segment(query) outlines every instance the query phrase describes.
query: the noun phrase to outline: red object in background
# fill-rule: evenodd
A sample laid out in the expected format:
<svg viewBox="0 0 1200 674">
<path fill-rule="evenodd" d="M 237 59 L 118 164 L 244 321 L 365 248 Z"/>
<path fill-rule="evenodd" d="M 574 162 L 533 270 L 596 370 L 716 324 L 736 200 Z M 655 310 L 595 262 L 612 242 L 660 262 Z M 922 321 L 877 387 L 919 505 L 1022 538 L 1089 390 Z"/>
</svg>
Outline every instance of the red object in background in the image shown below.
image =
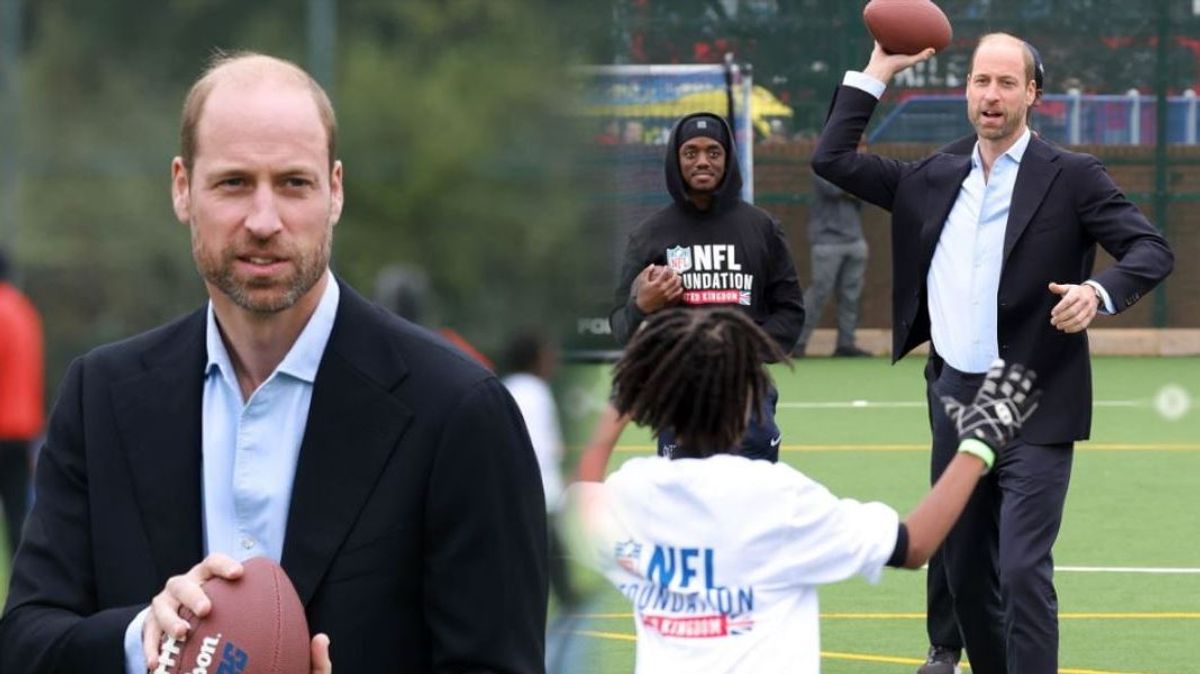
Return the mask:
<svg viewBox="0 0 1200 674">
<path fill-rule="evenodd" d="M 450 328 L 444 327 L 439 330 L 441 335 L 465 353 L 479 362 L 490 370 L 495 371 L 493 362 L 469 343 L 463 336 Z"/>
<path fill-rule="evenodd" d="M 724 38 L 717 38 L 710 42 L 704 41 L 698 41 L 694 43 L 692 47 L 693 57 L 693 62 L 698 63 L 720 63 L 724 61 L 725 54 L 734 52 L 734 45 L 728 40 Z"/>
<path fill-rule="evenodd" d="M 1107 37 L 1101 37 L 1101 41 L 1107 47 L 1114 50 L 1128 47 L 1132 45 L 1134 40 L 1133 36 L 1109 36 Z"/>
<path fill-rule="evenodd" d="M 631 35 L 630 42 L 630 58 L 635 63 L 642 63 L 646 62 L 646 54 L 644 44 L 644 34 L 637 32 Z"/>
<path fill-rule="evenodd" d="M 44 420 L 43 336 L 40 317 L 34 306 L 22 293 L 9 283 L 0 282 L 0 440 L 32 440 L 42 431 Z"/>
</svg>

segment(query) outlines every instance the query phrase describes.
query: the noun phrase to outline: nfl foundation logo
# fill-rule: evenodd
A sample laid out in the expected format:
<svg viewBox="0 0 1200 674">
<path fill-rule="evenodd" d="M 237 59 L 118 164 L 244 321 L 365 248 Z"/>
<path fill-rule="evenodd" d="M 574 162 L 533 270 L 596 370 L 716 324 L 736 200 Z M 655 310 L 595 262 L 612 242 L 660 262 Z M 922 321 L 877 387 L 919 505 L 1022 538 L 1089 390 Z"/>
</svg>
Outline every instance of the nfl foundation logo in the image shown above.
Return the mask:
<svg viewBox="0 0 1200 674">
<path fill-rule="evenodd" d="M 677 273 L 683 273 L 689 271 L 692 267 L 692 256 L 691 249 L 681 246 L 667 249 L 667 261 L 670 268 Z"/>
<path fill-rule="evenodd" d="M 619 566 L 632 573 L 636 573 L 638 561 L 641 553 L 642 545 L 631 539 L 630 540 L 617 542 L 614 551 L 614 556 Z"/>
</svg>

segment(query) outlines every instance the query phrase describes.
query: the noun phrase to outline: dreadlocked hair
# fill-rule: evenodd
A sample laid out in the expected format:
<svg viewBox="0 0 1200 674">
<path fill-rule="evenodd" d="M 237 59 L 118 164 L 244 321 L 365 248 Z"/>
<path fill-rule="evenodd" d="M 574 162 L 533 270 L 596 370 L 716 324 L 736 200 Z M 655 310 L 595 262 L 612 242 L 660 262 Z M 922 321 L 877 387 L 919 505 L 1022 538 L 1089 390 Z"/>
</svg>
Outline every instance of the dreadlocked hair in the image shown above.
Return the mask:
<svg viewBox="0 0 1200 674">
<path fill-rule="evenodd" d="M 613 374 L 613 403 L 618 411 L 659 434 L 671 430 L 678 441 L 675 456 L 705 457 L 718 453 L 735 453 L 752 415 L 757 420 L 772 381 L 763 361 L 786 362 L 787 358 L 777 344 L 740 310 L 728 308 L 668 309 L 649 316 L 629 343 Z"/>
</svg>

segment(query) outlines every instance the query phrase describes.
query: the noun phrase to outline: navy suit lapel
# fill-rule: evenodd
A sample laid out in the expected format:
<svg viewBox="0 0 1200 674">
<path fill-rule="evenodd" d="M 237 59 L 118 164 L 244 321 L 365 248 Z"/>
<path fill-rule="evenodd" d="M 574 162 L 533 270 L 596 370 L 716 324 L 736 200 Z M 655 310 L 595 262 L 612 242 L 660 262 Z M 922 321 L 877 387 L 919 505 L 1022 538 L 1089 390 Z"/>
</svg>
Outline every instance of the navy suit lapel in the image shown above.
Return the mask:
<svg viewBox="0 0 1200 674">
<path fill-rule="evenodd" d="M 1034 214 L 1041 205 L 1060 169 L 1056 162 L 1057 156 L 1050 146 L 1036 137 L 1032 137 L 1023 156 L 1014 187 L 1005 234 L 1002 263 L 1005 263 L 1016 243 L 1031 221 Z"/>
<path fill-rule="evenodd" d="M 317 373 L 309 415 L 299 457 L 284 542 L 282 563 L 304 603 L 310 600 L 334 556 L 357 519 L 411 419 L 411 412 L 389 393 L 407 372 L 396 347 L 389 341 L 376 309 L 343 284 L 335 325 Z"/>
<path fill-rule="evenodd" d="M 397 350 L 389 343 L 369 304 L 343 284 L 338 316 L 318 372 L 296 473 L 285 536 L 282 562 L 304 602 L 309 601 L 339 546 L 353 525 L 410 420 L 411 412 L 389 394 L 407 371 Z M 202 469 L 202 402 L 205 356 L 205 312 L 200 310 L 180 323 L 147 352 L 144 371 L 111 384 L 112 403 L 131 471 L 137 502 L 158 572 L 164 577 L 183 572 L 203 558 Z"/>
<path fill-rule="evenodd" d="M 143 360 L 147 368 L 138 374 L 113 383 L 110 388 L 114 412 L 128 460 L 138 506 L 158 572 L 163 577 L 184 572 L 203 557 L 201 498 L 201 402 L 206 354 L 204 343 L 205 313 L 199 310 L 166 332 L 158 345 L 148 350 Z"/>
</svg>

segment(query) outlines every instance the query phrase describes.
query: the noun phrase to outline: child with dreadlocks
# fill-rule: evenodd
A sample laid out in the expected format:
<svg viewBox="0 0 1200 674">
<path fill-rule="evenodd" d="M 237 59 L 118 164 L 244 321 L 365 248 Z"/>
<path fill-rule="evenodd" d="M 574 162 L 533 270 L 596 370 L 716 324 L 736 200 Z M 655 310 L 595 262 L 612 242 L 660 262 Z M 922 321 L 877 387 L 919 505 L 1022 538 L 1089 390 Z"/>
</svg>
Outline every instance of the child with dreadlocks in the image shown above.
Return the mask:
<svg viewBox="0 0 1200 674">
<path fill-rule="evenodd" d="M 835 498 L 826 488 L 786 464 L 751 460 L 732 453 L 772 384 L 763 361 L 786 360 L 776 343 L 738 309 L 665 310 L 648 318 L 615 368 L 613 404 L 621 414 L 679 440 L 672 456 L 629 459 L 603 483 L 577 483 L 567 492 L 588 561 L 598 566 L 635 607 L 638 673 L 701 672 L 820 672 L 817 586 L 860 575 L 877 582 L 885 565 L 919 569 L 945 537 L 979 480 L 1035 407 L 1031 372 L 997 360 L 971 406 L 944 401 L 961 434 L 960 452 L 935 486 L 905 520 L 885 504 Z"/>
</svg>

